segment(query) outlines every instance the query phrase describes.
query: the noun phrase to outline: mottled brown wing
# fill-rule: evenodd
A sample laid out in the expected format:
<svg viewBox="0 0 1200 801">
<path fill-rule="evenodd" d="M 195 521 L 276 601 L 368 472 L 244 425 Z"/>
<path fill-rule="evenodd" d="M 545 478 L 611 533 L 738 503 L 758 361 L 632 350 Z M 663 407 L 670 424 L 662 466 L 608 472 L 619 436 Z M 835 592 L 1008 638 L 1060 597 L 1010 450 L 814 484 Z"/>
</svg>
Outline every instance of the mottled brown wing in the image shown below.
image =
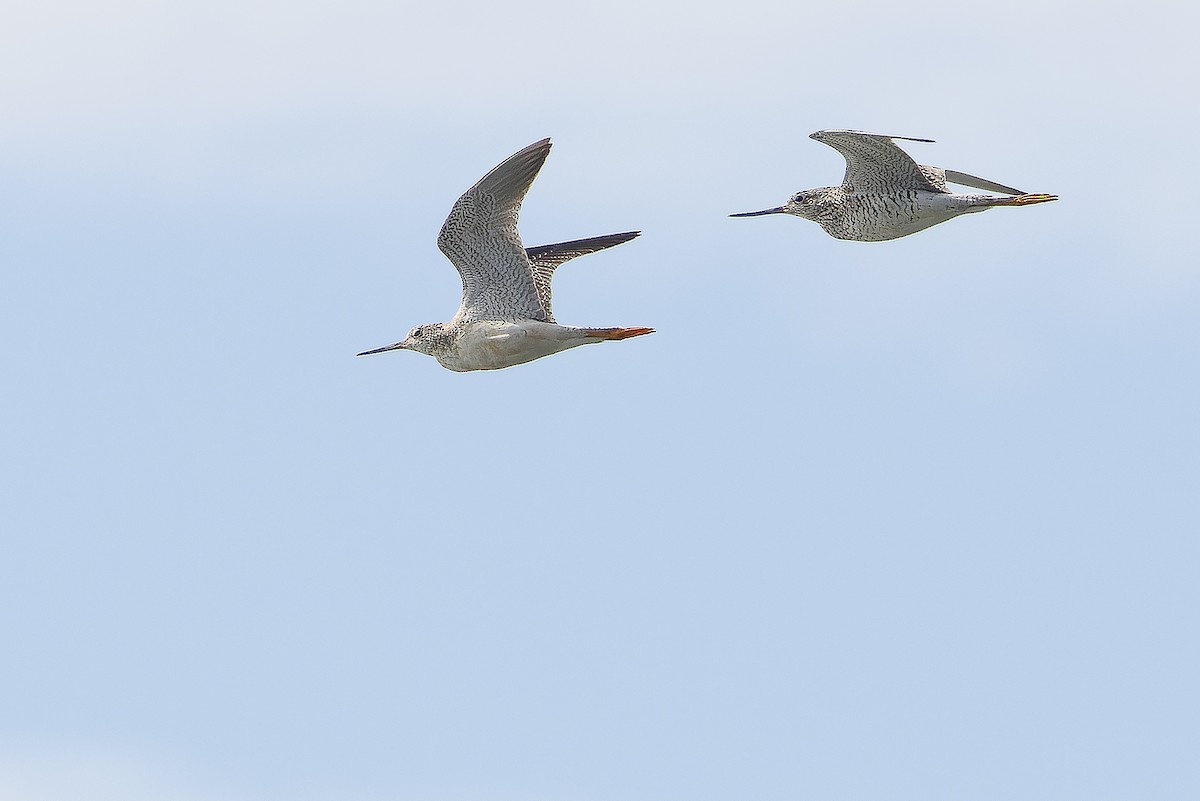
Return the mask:
<svg viewBox="0 0 1200 801">
<path fill-rule="evenodd" d="M 455 203 L 439 234 L 438 246 L 460 273 L 463 286 L 462 302 L 455 320 L 549 320 L 549 311 L 542 306 L 532 270 L 517 228 L 521 203 L 551 149 L 550 139 L 544 139 L 521 150 L 490 171 Z"/>
<path fill-rule="evenodd" d="M 845 157 L 847 165 L 843 186 L 847 191 L 886 194 L 900 191 L 921 190 L 932 192 L 946 192 L 944 181 L 940 185 L 931 179 L 911 157 L 891 140 L 904 139 L 908 141 L 929 142 L 933 140 L 898 137 L 845 130 L 830 130 L 811 133 L 811 138 L 831 146 Z"/>
</svg>

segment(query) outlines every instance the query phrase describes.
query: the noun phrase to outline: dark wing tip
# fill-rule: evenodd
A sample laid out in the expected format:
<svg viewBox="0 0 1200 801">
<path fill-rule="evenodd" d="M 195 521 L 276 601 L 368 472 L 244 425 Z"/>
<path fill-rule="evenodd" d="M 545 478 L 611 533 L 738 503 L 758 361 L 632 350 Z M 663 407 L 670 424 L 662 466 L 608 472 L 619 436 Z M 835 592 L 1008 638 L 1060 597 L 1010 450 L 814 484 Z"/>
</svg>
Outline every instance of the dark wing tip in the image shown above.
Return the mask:
<svg viewBox="0 0 1200 801">
<path fill-rule="evenodd" d="M 594 242 L 602 248 L 609 247 L 616 245 L 621 245 L 642 235 L 642 231 L 623 231 L 619 234 L 606 234 L 603 236 L 594 236 L 589 240 L 583 240 L 583 242 Z"/>
<path fill-rule="evenodd" d="M 931 139 L 874 133 L 850 129 L 827 129 L 817 131 L 810 134 L 810 138 L 819 140 L 826 136 L 841 135 L 849 135 L 867 137 L 874 137 L 928 143 L 932 143 L 936 141 Z"/>
<path fill-rule="evenodd" d="M 480 191 L 509 200 L 520 199 L 526 192 L 543 165 L 552 147 L 550 138 L 544 138 L 516 152 L 491 170 L 468 191 Z"/>
<path fill-rule="evenodd" d="M 631 231 L 526 248 L 527 257 L 533 262 L 556 266 L 570 259 L 603 250 L 629 241 L 640 235 L 641 231 Z"/>
<path fill-rule="evenodd" d="M 552 147 L 552 142 L 548 136 L 523 148 L 512 156 L 510 159 L 526 158 L 531 156 L 544 160 L 546 154 L 548 154 Z"/>
</svg>

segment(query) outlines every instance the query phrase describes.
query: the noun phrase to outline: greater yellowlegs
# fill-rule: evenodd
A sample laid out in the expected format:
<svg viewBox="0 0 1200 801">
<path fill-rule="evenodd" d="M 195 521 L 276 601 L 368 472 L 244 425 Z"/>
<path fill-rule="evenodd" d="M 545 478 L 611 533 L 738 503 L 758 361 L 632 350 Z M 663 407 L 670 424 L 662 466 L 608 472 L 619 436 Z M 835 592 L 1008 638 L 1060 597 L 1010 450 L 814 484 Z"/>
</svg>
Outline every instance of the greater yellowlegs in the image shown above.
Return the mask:
<svg viewBox="0 0 1200 801">
<path fill-rule="evenodd" d="M 489 172 L 455 203 L 438 236 L 438 246 L 459 271 L 464 289 L 460 306 L 452 321 L 416 326 L 403 341 L 358 354 L 365 355 L 392 350 L 410 350 L 433 356 L 445 367 L 459 372 L 505 368 L 585 344 L 624 339 L 654 332 L 652 328 L 582 328 L 557 325 L 551 313 L 551 279 L 556 268 L 567 260 L 631 240 L 641 232 L 628 232 L 524 249 L 517 228 L 521 203 L 552 147 L 548 138 L 520 150 Z"/>
<path fill-rule="evenodd" d="M 845 156 L 847 167 L 842 186 L 817 188 L 796 193 L 782 206 L 754 212 L 731 214 L 732 218 L 784 213 L 815 221 L 829 234 L 838 239 L 862 241 L 884 241 L 908 235 L 963 214 L 981 211 L 998 206 L 1024 206 L 1056 200 L 1056 195 L 1029 193 L 960 172 L 917 164 L 893 139 L 930 143 L 934 140 L 881 135 L 845 130 L 830 130 L 811 133 L 811 138 L 829 145 Z M 999 193 L 1006 196 L 951 193 L 946 182 Z"/>
</svg>

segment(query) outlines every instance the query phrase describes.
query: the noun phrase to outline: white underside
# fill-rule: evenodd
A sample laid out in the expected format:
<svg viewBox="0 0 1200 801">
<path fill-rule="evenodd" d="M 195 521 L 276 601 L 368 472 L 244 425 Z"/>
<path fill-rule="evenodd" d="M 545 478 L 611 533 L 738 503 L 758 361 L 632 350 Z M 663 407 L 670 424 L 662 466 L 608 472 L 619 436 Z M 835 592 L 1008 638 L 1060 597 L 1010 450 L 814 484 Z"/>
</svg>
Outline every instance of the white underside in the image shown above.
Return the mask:
<svg viewBox="0 0 1200 801">
<path fill-rule="evenodd" d="M 982 211 L 992 207 L 986 202 L 987 196 L 922 192 L 917 192 L 916 209 L 906 209 L 886 203 L 878 203 L 885 213 L 874 215 L 872 224 L 850 231 L 842 230 L 838 225 L 832 224 L 825 226 L 827 231 L 835 237 L 859 241 L 886 241 L 909 235 L 949 220 L 962 214 Z"/>
<path fill-rule="evenodd" d="M 527 320 L 512 323 L 484 321 L 468 324 L 458 340 L 458 354 L 438 358 L 444 367 L 456 371 L 490 370 L 499 369 L 530 361 L 578 346 L 598 342 L 602 340 L 584 335 L 581 329 Z"/>
</svg>

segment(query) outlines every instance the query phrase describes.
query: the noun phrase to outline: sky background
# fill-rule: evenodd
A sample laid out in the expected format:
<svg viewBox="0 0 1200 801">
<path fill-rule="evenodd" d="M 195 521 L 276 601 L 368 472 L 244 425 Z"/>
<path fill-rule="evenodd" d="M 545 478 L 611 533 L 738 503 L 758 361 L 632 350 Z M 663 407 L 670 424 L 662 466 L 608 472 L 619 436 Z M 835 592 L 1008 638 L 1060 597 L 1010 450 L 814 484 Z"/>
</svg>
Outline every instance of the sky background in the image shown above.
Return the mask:
<svg viewBox="0 0 1200 801">
<path fill-rule="evenodd" d="M 597 3 L 162 2 L 8 2 L 0 32 L 0 322 L 4 359 L 0 524 L 0 801 L 796 801 L 1200 798 L 1199 380 L 1200 248 L 1196 247 L 1197 12 L 1186 4 L 827 5 L 630 2 Z M 460 283 L 434 241 L 451 203 L 497 162 L 546 135 L 556 144 L 522 211 L 527 246 L 640 228 L 642 238 L 565 266 L 556 278 L 555 313 L 566 325 L 653 325 L 654 336 L 576 350 L 504 371 L 455 375 L 416 353 L 353 357 L 455 312 Z M 1063 198 L 1056 204 L 975 214 L 895 242 L 851 244 L 796 218 L 727 219 L 842 178 L 842 159 L 807 134 L 842 127 L 938 140 L 904 145 L 918 160 Z"/>
</svg>

